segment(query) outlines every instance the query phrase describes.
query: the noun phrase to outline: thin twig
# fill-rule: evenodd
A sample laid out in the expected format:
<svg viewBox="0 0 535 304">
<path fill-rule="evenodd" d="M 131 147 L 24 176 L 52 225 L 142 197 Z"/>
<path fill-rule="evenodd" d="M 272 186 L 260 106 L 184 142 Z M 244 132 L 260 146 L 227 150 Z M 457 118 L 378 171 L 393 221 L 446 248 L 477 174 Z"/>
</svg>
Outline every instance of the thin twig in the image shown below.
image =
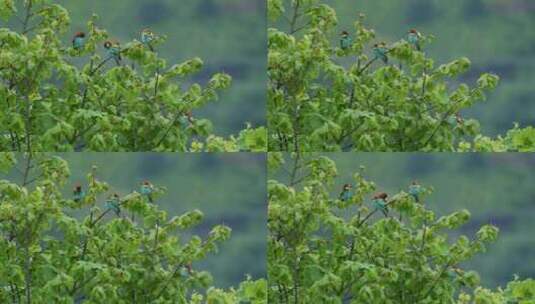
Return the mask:
<svg viewBox="0 0 535 304">
<path fill-rule="evenodd" d="M 294 186 L 295 184 L 295 179 L 299 168 L 300 154 L 298 153 L 296 153 L 296 157 L 295 155 L 292 171 L 290 177 L 290 186 Z"/>
<path fill-rule="evenodd" d="M 419 299 L 415 302 L 417 303 L 423 300 L 429 296 L 436 286 L 440 278 L 447 270 L 450 267 L 454 264 L 452 259 L 448 263 L 447 262 L 434 280 L 430 287 L 424 295 L 424 296 Z"/>
<path fill-rule="evenodd" d="M 154 147 L 155 148 L 156 148 L 163 143 L 164 140 L 166 139 L 174 125 L 176 124 L 181 115 L 183 115 L 183 113 L 179 111 L 175 117 L 173 119 L 169 125 L 164 133 L 164 134 Z"/>
</svg>

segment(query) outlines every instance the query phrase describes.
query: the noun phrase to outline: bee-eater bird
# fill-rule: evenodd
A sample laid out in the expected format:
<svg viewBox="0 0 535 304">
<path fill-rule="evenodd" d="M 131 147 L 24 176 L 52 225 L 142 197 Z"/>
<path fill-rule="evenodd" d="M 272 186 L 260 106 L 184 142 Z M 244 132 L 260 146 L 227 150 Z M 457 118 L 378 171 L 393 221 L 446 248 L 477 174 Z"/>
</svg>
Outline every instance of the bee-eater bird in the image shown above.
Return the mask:
<svg viewBox="0 0 535 304">
<path fill-rule="evenodd" d="M 120 198 L 118 194 L 116 193 L 115 193 L 109 197 L 108 198 L 105 204 L 105 207 L 114 211 L 117 216 L 120 216 L 121 209 L 120 208 Z"/>
<path fill-rule="evenodd" d="M 153 185 L 148 181 L 145 181 L 141 184 L 140 189 L 140 193 L 143 195 L 147 196 L 148 199 L 150 203 L 153 203 L 152 192 L 153 194 L 154 189 Z"/>
<path fill-rule="evenodd" d="M 415 46 L 415 48 L 419 51 L 421 51 L 420 42 L 421 34 L 415 29 L 411 29 L 408 33 L 407 40 L 411 45 Z"/>
<path fill-rule="evenodd" d="M 464 123 L 464 120 L 460 113 L 456 113 L 455 116 L 456 122 L 461 125 Z"/>
<path fill-rule="evenodd" d="M 74 49 L 76 50 L 80 50 L 81 49 L 85 46 L 85 42 L 86 34 L 83 32 L 76 32 L 72 40 L 72 44 Z"/>
<path fill-rule="evenodd" d="M 109 57 L 114 59 L 117 65 L 120 66 L 121 64 L 122 57 L 121 56 L 121 47 L 119 42 L 117 41 L 111 41 L 109 40 L 104 42 L 104 47 L 106 50 Z"/>
<path fill-rule="evenodd" d="M 74 187 L 73 192 L 73 200 L 76 202 L 80 202 L 85 196 L 85 190 L 84 192 L 81 185 L 78 184 Z"/>
<path fill-rule="evenodd" d="M 150 29 L 146 28 L 141 31 L 141 38 L 140 36 L 141 41 L 144 45 L 148 46 L 151 51 L 154 51 L 153 47 L 151 44 L 151 43 L 155 38 L 156 36 Z"/>
<path fill-rule="evenodd" d="M 372 202 L 376 210 L 378 210 L 382 212 L 385 217 L 388 216 L 388 211 L 387 200 L 388 194 L 384 192 L 379 192 L 372 197 Z"/>
<path fill-rule="evenodd" d="M 453 126 L 460 125 L 462 125 L 464 122 L 464 120 L 460 113 L 455 113 L 457 114 L 450 115 L 447 120 L 447 122 Z"/>
<path fill-rule="evenodd" d="M 351 37 L 349 37 L 349 33 L 346 31 L 342 31 L 340 35 L 341 35 L 340 42 L 340 46 L 342 50 L 346 50 L 351 47 L 352 41 Z"/>
<path fill-rule="evenodd" d="M 417 181 L 413 181 L 409 187 L 409 194 L 414 198 L 416 202 L 419 202 L 419 195 L 422 191 L 422 188 Z"/>
<path fill-rule="evenodd" d="M 352 189 L 352 185 L 350 184 L 344 184 L 342 191 L 339 196 L 339 199 L 343 201 L 347 201 L 351 199 L 353 195 Z"/>
<path fill-rule="evenodd" d="M 189 123 L 192 124 L 195 122 L 195 116 L 194 118 L 193 114 L 191 110 L 189 111 L 185 114 L 185 115 Z"/>
<path fill-rule="evenodd" d="M 380 42 L 382 43 L 375 44 L 373 50 L 374 55 L 376 60 L 379 59 L 381 59 L 382 60 L 384 64 L 388 64 L 388 59 L 387 52 L 388 54 L 388 49 L 385 42 Z"/>
</svg>

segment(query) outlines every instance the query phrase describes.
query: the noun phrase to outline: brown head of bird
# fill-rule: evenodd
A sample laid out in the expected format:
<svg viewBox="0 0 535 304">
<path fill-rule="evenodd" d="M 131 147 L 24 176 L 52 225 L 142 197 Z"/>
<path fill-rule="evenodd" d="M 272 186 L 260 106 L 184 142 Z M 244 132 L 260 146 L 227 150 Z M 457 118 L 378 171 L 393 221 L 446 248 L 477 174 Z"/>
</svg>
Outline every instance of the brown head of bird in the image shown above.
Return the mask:
<svg viewBox="0 0 535 304">
<path fill-rule="evenodd" d="M 85 38 L 86 34 L 83 32 L 76 32 L 74 36 L 76 38 Z"/>
<path fill-rule="evenodd" d="M 342 31 L 340 35 L 343 37 L 345 37 L 349 36 L 349 33 L 348 32 L 344 30 L 345 31 Z"/>
<path fill-rule="evenodd" d="M 381 199 L 385 201 L 386 201 L 386 200 L 388 196 L 388 194 L 384 192 L 378 192 L 380 193 L 376 193 L 373 197 L 374 201 L 376 199 Z"/>
<path fill-rule="evenodd" d="M 141 32 L 141 33 L 151 35 L 154 33 L 148 28 L 144 28 Z"/>
<path fill-rule="evenodd" d="M 374 48 L 386 48 L 386 43 L 384 42 L 378 42 L 380 43 L 376 43 L 372 46 L 374 46 Z"/>
<path fill-rule="evenodd" d="M 352 188 L 351 184 L 344 184 L 343 186 L 343 190 L 346 190 L 344 191 L 349 190 Z"/>
</svg>

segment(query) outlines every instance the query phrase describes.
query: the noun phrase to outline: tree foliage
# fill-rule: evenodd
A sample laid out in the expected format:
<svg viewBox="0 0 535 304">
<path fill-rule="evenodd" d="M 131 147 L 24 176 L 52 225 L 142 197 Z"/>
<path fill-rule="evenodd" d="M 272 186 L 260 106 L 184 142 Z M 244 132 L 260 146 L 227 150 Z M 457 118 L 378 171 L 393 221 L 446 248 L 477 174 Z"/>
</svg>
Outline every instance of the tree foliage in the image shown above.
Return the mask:
<svg viewBox="0 0 535 304">
<path fill-rule="evenodd" d="M 468 58 L 461 58 L 442 64 L 436 62 L 426 54 L 425 48 L 435 38 L 425 32 L 420 38 L 421 51 L 417 50 L 405 37 L 385 43 L 388 64 L 382 62 L 373 47 L 374 43 L 380 44 L 378 35 L 366 25 L 365 16 L 360 14 L 352 26 L 339 27 L 335 10 L 318 0 L 268 0 L 268 9 L 272 24 L 268 31 L 268 76 L 268 107 L 269 151 L 452 151 L 466 149 L 469 145 L 471 150 L 518 150 L 517 145 L 508 143 L 521 141 L 523 136 L 515 132 L 510 132 L 511 139 L 504 141 L 498 137 L 495 143 L 482 146 L 480 132 L 480 126 L 478 120 L 461 117 L 461 112 L 486 99 L 486 94 L 498 85 L 499 77 L 485 72 L 473 85 L 458 82 L 458 78 L 470 69 L 471 63 Z M 351 43 L 348 48 L 341 49 L 338 33 L 343 30 L 349 31 Z M 531 142 L 527 150 L 534 151 L 535 145 Z M 531 141 L 534 137 L 531 131 L 530 135 Z"/>
<path fill-rule="evenodd" d="M 363 171 L 354 173 L 351 196 L 332 196 L 333 189 L 342 190 L 342 185 L 335 185 L 337 170 L 335 163 L 327 157 L 308 155 L 293 155 L 288 164 L 282 154 L 270 153 L 268 164 L 271 176 L 280 176 L 282 170 L 289 175 L 286 181 L 268 180 L 269 210 L 268 263 L 269 301 L 275 303 L 494 303 L 530 303 L 535 300 L 535 285 L 533 280 L 511 282 L 505 290 L 491 291 L 479 286 L 479 275 L 474 271 L 463 269 L 460 264 L 485 251 L 488 245 L 498 238 L 498 229 L 491 225 L 483 225 L 472 238 L 461 234 L 453 241 L 447 232 L 456 230 L 470 220 L 469 210 L 463 210 L 439 217 L 426 206 L 433 203 L 432 187 L 424 185 L 415 193 L 408 189 L 387 197 L 385 213 L 370 201 L 370 195 L 379 188 L 376 184 L 365 179 Z"/>
<path fill-rule="evenodd" d="M 165 41 L 165 36 L 157 34 L 150 43 L 142 42 L 141 37 L 117 47 L 116 56 L 102 48 L 106 40 L 116 43 L 103 28 L 98 26 L 98 19 L 95 15 L 87 22 L 86 37 L 82 47 L 75 48 L 70 42 L 66 45 L 60 39 L 69 29 L 70 20 L 68 12 L 51 0 L 27 0 L 16 6 L 13 0 L 1 0 L 0 5 L 0 17 L 21 29 L 0 28 L 0 148 L 4 151 L 175 151 L 204 150 L 255 151 L 266 150 L 265 128 L 253 129 L 249 127 L 236 137 L 225 139 L 213 136 L 213 126 L 209 120 L 192 116 L 192 112 L 217 99 L 219 91 L 231 86 L 231 77 L 223 73 L 214 74 L 206 84 L 191 83 L 190 77 L 202 69 L 203 63 L 199 57 L 169 66 L 166 60 L 158 57 L 157 47 Z M 122 57 L 122 61 L 117 61 L 114 57 Z M 140 29 L 132 34 L 139 36 Z"/>
<path fill-rule="evenodd" d="M 169 218 L 168 214 L 158 208 L 158 199 L 166 190 L 154 185 L 149 197 L 143 188 L 120 196 L 115 207 L 108 197 L 106 204 L 104 194 L 111 191 L 113 187 L 99 179 L 96 167 L 87 176 L 87 182 L 82 185 L 83 195 L 65 196 L 61 192 L 69 177 L 68 163 L 57 157 L 43 154 L 25 155 L 18 164 L 15 155 L 3 152 L 0 156 L 0 169 L 5 172 L 20 172 L 21 181 L 0 180 L 0 302 L 5 303 L 230 303 L 266 303 L 266 281 L 246 279 L 237 289 L 224 290 L 213 287 L 212 277 L 209 272 L 196 269 L 195 263 L 216 252 L 219 244 L 230 238 L 231 229 L 223 225 L 214 226 L 205 238 L 197 235 L 189 236 L 188 230 L 202 222 L 203 216 L 201 211 L 195 210 Z"/>
</svg>

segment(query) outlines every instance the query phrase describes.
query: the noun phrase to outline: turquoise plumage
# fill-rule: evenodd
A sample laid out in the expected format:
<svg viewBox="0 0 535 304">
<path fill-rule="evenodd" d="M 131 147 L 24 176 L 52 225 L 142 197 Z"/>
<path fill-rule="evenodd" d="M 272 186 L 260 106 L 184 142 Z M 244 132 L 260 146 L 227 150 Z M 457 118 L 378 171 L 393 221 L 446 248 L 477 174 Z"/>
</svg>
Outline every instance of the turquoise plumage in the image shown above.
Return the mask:
<svg viewBox="0 0 535 304">
<path fill-rule="evenodd" d="M 82 190 L 82 186 L 80 185 L 76 185 L 73 191 L 73 199 L 75 202 L 79 202 L 84 199 L 86 194 L 85 191 Z"/>
<path fill-rule="evenodd" d="M 340 46 L 342 50 L 346 50 L 350 48 L 352 44 L 352 40 L 350 36 L 349 38 L 349 34 L 347 31 L 343 31 L 341 34 L 340 42 Z"/>
<path fill-rule="evenodd" d="M 409 43 L 410 44 L 414 46 L 418 51 L 421 51 L 420 40 L 421 35 L 417 30 L 413 29 L 411 29 L 408 33 L 407 40 Z"/>
<path fill-rule="evenodd" d="M 145 181 L 141 184 L 140 189 L 140 193 L 148 198 L 148 199 L 150 203 L 153 203 L 152 192 L 153 194 L 154 189 L 153 185 L 148 181 Z"/>
<path fill-rule="evenodd" d="M 382 43 L 376 44 L 374 45 L 373 52 L 374 55 L 376 60 L 381 59 L 384 64 L 388 64 L 388 55 L 387 57 L 388 49 L 383 41 Z"/>
<path fill-rule="evenodd" d="M 420 195 L 422 191 L 422 187 L 415 181 L 413 181 L 411 185 L 409 187 L 409 194 L 413 197 L 416 202 L 419 202 L 420 200 L 419 195 Z"/>
<path fill-rule="evenodd" d="M 150 29 L 145 29 L 141 32 L 141 36 L 140 39 L 143 44 L 147 46 L 148 46 L 151 51 L 154 51 L 152 44 L 151 44 L 154 40 L 156 36 L 155 35 Z"/>
<path fill-rule="evenodd" d="M 117 65 L 121 65 L 122 56 L 121 55 L 121 47 L 119 42 L 115 41 L 109 41 L 109 40 L 104 43 L 104 47 L 106 50 L 109 57 L 109 58 L 113 58 Z"/>
<path fill-rule="evenodd" d="M 339 199 L 343 201 L 350 201 L 354 194 L 351 188 L 353 187 L 349 184 L 345 184 L 343 187 L 343 189 L 339 196 Z"/>
<path fill-rule="evenodd" d="M 385 192 L 381 192 L 376 194 L 372 197 L 372 204 L 375 208 L 377 210 L 381 211 L 385 217 L 387 217 L 389 212 L 388 208 L 387 201 L 386 202 L 388 196 Z"/>
<path fill-rule="evenodd" d="M 114 211 L 117 216 L 120 216 L 121 211 L 120 204 L 120 199 L 118 195 L 119 194 L 114 194 L 108 198 L 105 203 L 105 207 L 113 211 Z"/>
<path fill-rule="evenodd" d="M 85 47 L 85 38 L 86 37 L 85 33 L 81 32 L 77 32 L 74 36 L 72 40 L 72 45 L 75 50 L 79 50 Z"/>
<path fill-rule="evenodd" d="M 455 126 L 462 125 L 464 124 L 464 120 L 460 113 L 455 113 L 457 114 L 451 115 L 447 118 L 447 121 L 450 125 Z"/>
</svg>

